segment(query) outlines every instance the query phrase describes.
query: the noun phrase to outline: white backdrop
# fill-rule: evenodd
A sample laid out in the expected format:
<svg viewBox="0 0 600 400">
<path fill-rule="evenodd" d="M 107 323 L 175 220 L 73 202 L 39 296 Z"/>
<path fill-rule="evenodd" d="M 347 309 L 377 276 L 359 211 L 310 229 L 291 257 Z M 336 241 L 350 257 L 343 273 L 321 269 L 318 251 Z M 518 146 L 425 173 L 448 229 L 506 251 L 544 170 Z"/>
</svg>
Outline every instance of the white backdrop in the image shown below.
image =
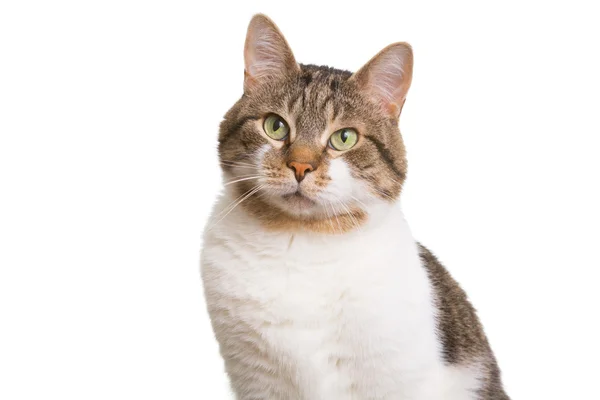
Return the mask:
<svg viewBox="0 0 600 400">
<path fill-rule="evenodd" d="M 414 81 L 400 122 L 411 165 L 402 203 L 416 237 L 435 252 L 470 295 L 481 316 L 504 373 L 506 387 L 514 399 L 600 399 L 597 381 L 600 331 L 598 324 L 600 248 L 599 181 L 599 26 L 592 2 L 438 2 L 315 2 L 256 2 L 148 1 L 5 1 L 0 6 L 0 399 L 228 399 L 228 388 L 203 303 L 199 273 L 201 231 L 221 182 L 216 157 L 217 127 L 224 113 L 242 93 L 242 50 L 247 23 L 256 11 L 270 15 L 283 30 L 299 61 L 355 70 L 391 41 L 410 41 L 415 51 Z"/>
</svg>

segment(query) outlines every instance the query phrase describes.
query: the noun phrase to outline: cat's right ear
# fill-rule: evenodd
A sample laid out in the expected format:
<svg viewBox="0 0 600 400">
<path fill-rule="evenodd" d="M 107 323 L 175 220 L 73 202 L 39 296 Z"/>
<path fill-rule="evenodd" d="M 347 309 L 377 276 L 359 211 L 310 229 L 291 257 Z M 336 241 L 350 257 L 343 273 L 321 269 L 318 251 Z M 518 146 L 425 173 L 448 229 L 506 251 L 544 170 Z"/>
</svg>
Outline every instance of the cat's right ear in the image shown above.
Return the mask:
<svg viewBox="0 0 600 400">
<path fill-rule="evenodd" d="M 244 52 L 245 67 L 244 76 L 244 90 L 247 91 L 266 81 L 271 79 L 284 77 L 290 73 L 299 71 L 300 69 L 286 40 L 273 21 L 266 16 L 261 14 L 257 14 L 252 19 L 249 25 L 246 38 Z"/>
</svg>

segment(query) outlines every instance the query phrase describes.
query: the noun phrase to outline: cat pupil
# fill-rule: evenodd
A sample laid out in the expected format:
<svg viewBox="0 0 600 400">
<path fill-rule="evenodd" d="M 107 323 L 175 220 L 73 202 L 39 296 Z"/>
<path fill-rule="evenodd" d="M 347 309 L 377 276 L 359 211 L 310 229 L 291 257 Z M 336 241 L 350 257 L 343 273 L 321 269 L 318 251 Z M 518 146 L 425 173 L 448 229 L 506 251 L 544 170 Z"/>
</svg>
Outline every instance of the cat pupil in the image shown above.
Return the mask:
<svg viewBox="0 0 600 400">
<path fill-rule="evenodd" d="M 282 121 L 278 120 L 276 120 L 273 124 L 273 131 L 278 131 L 283 125 Z"/>
<path fill-rule="evenodd" d="M 341 140 L 345 143 L 347 141 L 348 137 L 347 131 L 343 130 L 340 136 Z"/>
</svg>

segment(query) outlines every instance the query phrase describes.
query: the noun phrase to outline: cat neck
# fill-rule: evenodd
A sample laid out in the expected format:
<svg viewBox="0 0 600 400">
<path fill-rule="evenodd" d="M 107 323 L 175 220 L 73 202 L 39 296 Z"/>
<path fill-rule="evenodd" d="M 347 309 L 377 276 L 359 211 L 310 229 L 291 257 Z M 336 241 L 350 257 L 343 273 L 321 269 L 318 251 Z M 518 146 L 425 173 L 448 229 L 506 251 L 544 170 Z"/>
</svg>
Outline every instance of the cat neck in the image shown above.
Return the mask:
<svg viewBox="0 0 600 400">
<path fill-rule="evenodd" d="M 383 229 L 388 231 L 391 220 L 395 223 L 398 229 L 408 229 L 399 201 L 391 202 L 383 201 L 379 203 L 370 205 L 366 210 L 357 211 L 349 209 L 346 213 L 342 213 L 319 218 L 305 218 L 293 216 L 271 207 L 267 207 L 262 203 L 263 211 L 259 211 L 256 203 L 238 206 L 230 209 L 235 200 L 234 194 L 226 191 L 219 199 L 213 211 L 211 220 L 207 225 L 208 230 L 226 231 L 232 229 L 239 231 L 243 226 L 243 230 L 268 236 L 285 234 L 286 235 L 307 235 L 314 237 L 334 239 L 339 238 L 347 240 L 348 236 L 363 235 Z"/>
<path fill-rule="evenodd" d="M 382 204 L 371 208 L 363 225 L 345 233 L 316 232 L 309 229 L 276 230 L 265 227 L 264 223 L 241 207 L 236 207 L 224 218 L 218 216 L 233 200 L 227 196 L 222 196 L 216 204 L 212 219 L 207 225 L 207 230 L 204 236 L 204 247 L 225 248 L 227 253 L 235 254 L 239 258 L 245 259 L 250 264 L 258 259 L 265 265 L 266 260 L 271 260 L 275 266 L 282 262 L 304 265 L 308 268 L 326 264 L 340 268 L 358 268 L 362 265 L 372 263 L 375 259 L 414 260 L 418 259 L 418 252 L 415 241 L 401 211 L 399 204 Z"/>
<path fill-rule="evenodd" d="M 361 203 L 361 207 L 345 204 L 333 204 L 313 214 L 295 214 L 287 212 L 267 202 L 263 196 L 253 193 L 249 197 L 245 191 L 238 192 L 234 187 L 227 188 L 218 207 L 225 205 L 229 205 L 222 210 L 214 210 L 222 214 L 239 209 L 244 211 L 250 217 L 260 223 L 262 229 L 279 233 L 291 233 L 306 232 L 315 234 L 334 235 L 341 235 L 363 229 L 367 224 L 371 224 L 381 216 L 394 212 L 399 212 L 399 200 L 376 200 L 374 204 L 370 203 L 368 207 Z M 241 198 L 241 202 L 236 200 Z"/>
</svg>

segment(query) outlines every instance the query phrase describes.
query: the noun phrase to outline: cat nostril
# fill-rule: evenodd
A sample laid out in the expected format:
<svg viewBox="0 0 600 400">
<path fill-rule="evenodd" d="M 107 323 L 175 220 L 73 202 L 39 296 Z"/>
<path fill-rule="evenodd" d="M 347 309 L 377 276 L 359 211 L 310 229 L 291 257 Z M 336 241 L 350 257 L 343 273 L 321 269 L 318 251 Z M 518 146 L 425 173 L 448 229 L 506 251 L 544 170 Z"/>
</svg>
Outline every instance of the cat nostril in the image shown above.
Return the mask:
<svg viewBox="0 0 600 400">
<path fill-rule="evenodd" d="M 308 163 L 302 163 L 293 161 L 288 163 L 288 167 L 292 169 L 294 171 L 297 182 L 301 182 L 304 178 L 307 173 L 311 172 L 315 169 L 312 164 Z"/>
</svg>

